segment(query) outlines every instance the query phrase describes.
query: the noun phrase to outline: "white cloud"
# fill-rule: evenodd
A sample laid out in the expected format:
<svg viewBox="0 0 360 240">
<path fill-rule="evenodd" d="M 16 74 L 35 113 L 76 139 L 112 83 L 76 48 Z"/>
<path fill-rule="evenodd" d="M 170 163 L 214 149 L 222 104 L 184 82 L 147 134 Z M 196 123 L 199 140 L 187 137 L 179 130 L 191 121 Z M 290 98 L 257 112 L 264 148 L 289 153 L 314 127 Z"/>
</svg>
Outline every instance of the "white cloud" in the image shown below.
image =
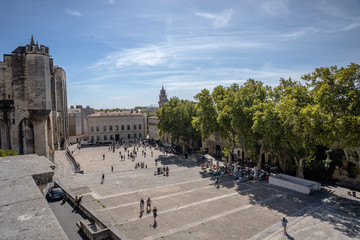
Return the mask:
<svg viewBox="0 0 360 240">
<path fill-rule="evenodd" d="M 114 0 L 108 0 L 108 4 L 113 4 L 117 1 Z"/>
<path fill-rule="evenodd" d="M 285 14 L 289 14 L 289 10 L 287 5 L 287 1 L 285 0 L 268 0 L 264 1 L 260 6 L 260 8 L 266 13 L 272 16 L 279 16 Z"/>
<path fill-rule="evenodd" d="M 165 43 L 161 45 L 152 45 L 139 48 L 127 49 L 110 53 L 108 56 L 99 60 L 88 68 L 90 69 L 104 71 L 123 69 L 126 67 L 142 67 L 147 66 L 151 67 L 160 66 L 165 66 L 171 68 L 177 67 L 182 64 L 188 64 L 195 61 L 207 61 L 214 51 L 225 51 L 230 49 L 245 50 L 262 47 L 267 44 L 253 41 L 245 40 L 240 37 L 230 37 L 215 36 L 211 37 L 202 37 L 179 40 L 170 44 Z"/>
<path fill-rule="evenodd" d="M 341 30 L 344 31 L 349 31 L 353 29 L 358 28 L 360 27 L 360 23 L 355 23 L 348 25 L 342 28 Z"/>
<path fill-rule="evenodd" d="M 80 12 L 72 10 L 67 9 L 65 12 L 68 14 L 75 16 L 82 16 L 82 14 Z"/>
<path fill-rule="evenodd" d="M 213 24 L 215 28 L 220 28 L 226 26 L 230 19 L 232 15 L 233 11 L 231 8 L 230 10 L 226 10 L 219 14 L 208 13 L 196 12 L 195 15 L 206 18 L 212 20 L 213 20 Z"/>
<path fill-rule="evenodd" d="M 95 69 L 101 67 L 107 66 L 111 68 L 122 68 L 126 66 L 154 66 L 162 64 L 165 60 L 166 56 L 162 49 L 158 47 L 154 46 L 149 46 L 149 47 L 129 49 L 122 51 L 110 53 L 106 58 L 101 59 L 96 63 L 89 69 Z"/>
</svg>

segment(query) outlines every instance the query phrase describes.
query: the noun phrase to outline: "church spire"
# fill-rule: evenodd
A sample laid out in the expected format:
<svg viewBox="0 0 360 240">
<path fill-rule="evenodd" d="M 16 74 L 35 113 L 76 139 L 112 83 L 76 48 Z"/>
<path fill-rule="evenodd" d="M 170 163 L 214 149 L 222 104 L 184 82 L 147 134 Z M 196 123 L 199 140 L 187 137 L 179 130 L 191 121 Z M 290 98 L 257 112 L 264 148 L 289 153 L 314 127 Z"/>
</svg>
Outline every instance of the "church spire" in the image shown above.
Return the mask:
<svg viewBox="0 0 360 240">
<path fill-rule="evenodd" d="M 32 34 L 31 37 L 30 45 L 34 45 L 34 41 L 33 36 Z"/>
</svg>

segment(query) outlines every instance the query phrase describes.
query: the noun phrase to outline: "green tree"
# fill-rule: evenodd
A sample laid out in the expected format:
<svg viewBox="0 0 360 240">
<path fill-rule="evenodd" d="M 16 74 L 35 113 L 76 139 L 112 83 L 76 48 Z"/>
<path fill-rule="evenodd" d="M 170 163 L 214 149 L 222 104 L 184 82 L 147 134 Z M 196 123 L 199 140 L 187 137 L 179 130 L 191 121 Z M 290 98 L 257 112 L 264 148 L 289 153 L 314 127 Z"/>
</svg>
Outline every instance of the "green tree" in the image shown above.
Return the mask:
<svg viewBox="0 0 360 240">
<path fill-rule="evenodd" d="M 201 93 L 197 94 L 194 98 L 198 101 L 196 105 L 196 115 L 193 120 L 193 125 L 201 134 L 203 141 L 212 134 L 218 136 L 224 140 L 224 147 L 223 152 L 228 158 L 229 163 L 232 163 L 232 153 L 234 150 L 237 137 L 237 131 L 233 128 L 234 114 L 234 104 L 235 94 L 239 88 L 238 84 L 234 84 L 230 87 L 216 86 L 211 94 L 207 89 L 202 90 Z"/>
<path fill-rule="evenodd" d="M 360 65 L 352 63 L 345 68 L 338 68 L 337 66 L 316 68 L 314 72 L 304 75 L 302 79 L 307 80 L 315 103 L 312 107 L 307 109 L 308 113 L 312 116 L 311 128 L 314 129 L 313 134 L 317 142 L 331 149 L 338 148 L 343 149 L 345 155 L 347 159 L 360 166 L 360 76 Z M 352 152 L 356 152 L 357 158 L 350 158 L 348 154 Z"/>
<path fill-rule="evenodd" d="M 156 115 L 159 120 L 157 127 L 159 128 L 159 135 L 162 136 L 167 132 L 171 136 L 173 140 L 177 141 L 182 140 L 183 142 L 183 147 L 185 150 L 185 144 L 190 144 L 194 140 L 198 139 L 200 135 L 192 125 L 192 120 L 196 112 L 194 103 L 186 100 L 181 100 L 176 97 L 174 97 L 167 103 L 162 107 L 156 111 Z"/>
<path fill-rule="evenodd" d="M 313 102 L 307 87 L 299 82 L 293 81 L 290 77 L 288 80 L 282 79 L 280 81 L 280 85 L 276 87 L 277 95 L 280 98 L 278 103 L 275 108 L 279 116 L 283 131 L 282 143 L 288 153 L 291 155 L 295 162 L 297 167 L 296 172 L 297 177 L 304 178 L 303 167 L 304 169 L 304 161 L 311 162 L 316 149 L 315 141 L 308 127 L 308 122 L 311 121 L 311 117 L 306 110 Z"/>
<path fill-rule="evenodd" d="M 272 116 L 269 111 L 274 110 L 270 108 L 271 106 L 270 101 L 268 96 L 271 88 L 267 86 L 264 86 L 262 82 L 249 79 L 240 87 L 235 96 L 233 125 L 236 130 L 238 137 L 249 156 L 252 162 L 256 162 L 259 169 L 261 168 L 261 157 L 264 152 L 268 150 L 271 132 L 266 128 L 266 124 L 269 124 L 270 118 Z"/>
<path fill-rule="evenodd" d="M 259 102 L 253 106 L 254 115 L 253 113 L 253 122 L 252 131 L 261 137 L 260 143 L 261 145 L 257 164 L 260 169 L 261 157 L 262 152 L 268 152 L 274 157 L 279 160 L 283 157 L 284 150 L 282 144 L 283 129 L 280 120 L 278 113 L 275 110 L 276 104 L 276 100 L 274 97 L 274 93 L 270 87 L 267 88 L 266 98 Z"/>
<path fill-rule="evenodd" d="M 212 134 L 218 134 L 219 127 L 217 121 L 217 112 L 215 107 L 215 103 L 208 89 L 204 89 L 194 97 L 197 102 L 195 106 L 196 114 L 193 119 L 192 124 L 197 131 L 201 134 L 202 140 L 204 141 Z"/>
</svg>

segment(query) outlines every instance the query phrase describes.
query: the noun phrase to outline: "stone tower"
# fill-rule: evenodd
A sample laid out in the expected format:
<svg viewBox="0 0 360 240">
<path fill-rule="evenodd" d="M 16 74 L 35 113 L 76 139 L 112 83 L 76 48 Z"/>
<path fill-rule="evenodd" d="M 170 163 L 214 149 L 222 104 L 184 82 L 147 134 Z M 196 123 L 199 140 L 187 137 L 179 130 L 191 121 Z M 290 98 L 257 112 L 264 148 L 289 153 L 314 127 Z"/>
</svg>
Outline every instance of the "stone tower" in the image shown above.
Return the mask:
<svg viewBox="0 0 360 240">
<path fill-rule="evenodd" d="M 0 61 L 0 147 L 4 150 L 8 149 L 13 150 L 21 154 L 29 154 L 33 153 L 53 159 L 54 150 L 59 149 L 66 144 L 68 137 L 66 81 L 65 73 L 63 69 L 57 66 L 53 66 L 53 60 L 49 55 L 49 48 L 34 42 L 32 35 L 30 43 L 25 46 L 20 46 L 14 50 L 11 54 L 4 54 L 3 62 Z"/>
<path fill-rule="evenodd" d="M 162 107 L 166 102 L 167 104 L 168 100 L 167 96 L 166 91 L 162 85 L 162 89 L 160 90 L 159 99 L 159 103 L 158 101 L 159 107 Z"/>
</svg>

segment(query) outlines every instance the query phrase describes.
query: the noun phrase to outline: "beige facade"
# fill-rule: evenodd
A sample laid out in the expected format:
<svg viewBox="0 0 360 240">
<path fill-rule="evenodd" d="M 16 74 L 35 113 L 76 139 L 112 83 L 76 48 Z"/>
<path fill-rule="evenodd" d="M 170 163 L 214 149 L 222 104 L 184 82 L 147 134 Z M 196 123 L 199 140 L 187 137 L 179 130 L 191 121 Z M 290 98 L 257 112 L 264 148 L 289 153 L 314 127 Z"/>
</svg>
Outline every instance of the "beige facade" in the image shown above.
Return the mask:
<svg viewBox="0 0 360 240">
<path fill-rule="evenodd" d="M 33 153 L 53 159 L 54 150 L 58 150 L 67 146 L 68 138 L 68 125 L 67 104 L 66 81 L 65 71 L 61 68 L 57 66 L 53 66 L 53 60 L 49 54 L 49 48 L 42 45 L 35 44 L 32 37 L 29 45 L 17 47 L 11 54 L 4 54 L 4 62 L 0 62 L 0 143 L 1 149 L 8 149 L 13 150 L 21 154 L 29 154 Z"/>
<path fill-rule="evenodd" d="M 110 111 L 100 112 L 95 113 L 88 116 L 88 123 L 89 139 L 95 143 L 108 142 L 116 141 L 114 142 L 132 141 L 146 138 L 147 127 L 146 124 L 146 114 L 142 113 L 138 111 L 130 110 L 123 110 L 114 112 Z"/>
<path fill-rule="evenodd" d="M 81 141 L 85 140 L 89 140 L 88 129 L 88 122 L 87 117 L 90 115 L 95 113 L 94 109 L 89 107 L 83 108 L 82 105 L 77 105 L 75 106 L 71 106 L 69 110 L 68 108 L 69 123 L 69 127 L 70 143 L 78 143 Z"/>
</svg>

